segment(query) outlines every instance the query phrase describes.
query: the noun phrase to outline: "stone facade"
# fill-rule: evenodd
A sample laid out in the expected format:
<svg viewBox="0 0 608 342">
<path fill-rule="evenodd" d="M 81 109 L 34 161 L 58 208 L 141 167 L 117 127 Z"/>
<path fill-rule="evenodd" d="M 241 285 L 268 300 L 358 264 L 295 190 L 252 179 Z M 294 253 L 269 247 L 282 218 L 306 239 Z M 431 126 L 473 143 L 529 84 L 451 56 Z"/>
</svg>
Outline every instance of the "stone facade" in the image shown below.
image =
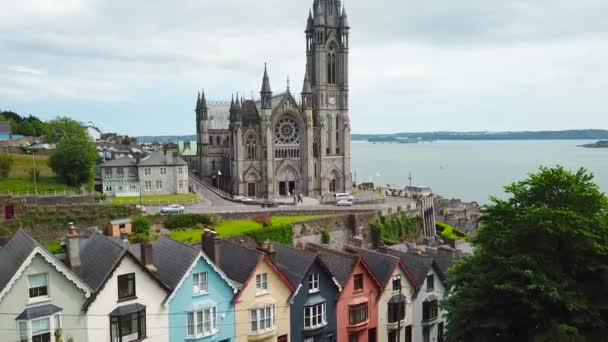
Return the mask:
<svg viewBox="0 0 608 342">
<path fill-rule="evenodd" d="M 296 100 L 288 86 L 284 93 L 272 95 L 267 69 L 265 68 L 259 100 L 239 98 L 238 94 L 230 103 L 208 103 L 203 92 L 197 99 L 196 112 L 199 176 L 231 193 L 250 197 L 273 198 L 302 194 L 308 196 L 319 196 L 326 193 L 349 192 L 352 187 L 350 164 L 350 130 L 348 86 L 349 27 L 346 13 L 339 0 L 315 0 L 307 21 L 306 34 L 306 69 L 300 101 Z"/>
<path fill-rule="evenodd" d="M 118 159 L 108 161 L 101 165 L 101 172 L 103 192 L 108 195 L 117 197 L 126 196 L 139 196 L 141 190 L 141 195 L 157 195 L 180 194 L 188 193 L 188 165 L 183 159 L 174 156 L 172 151 L 154 152 L 143 158 L 126 156 Z"/>
</svg>

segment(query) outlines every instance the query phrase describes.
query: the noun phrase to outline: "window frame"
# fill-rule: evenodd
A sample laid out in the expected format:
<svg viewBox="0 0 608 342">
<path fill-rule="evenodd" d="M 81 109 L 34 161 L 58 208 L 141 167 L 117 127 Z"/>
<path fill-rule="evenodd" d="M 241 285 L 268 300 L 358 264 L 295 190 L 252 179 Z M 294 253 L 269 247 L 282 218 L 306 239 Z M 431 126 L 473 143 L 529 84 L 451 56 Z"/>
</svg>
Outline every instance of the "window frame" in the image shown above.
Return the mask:
<svg viewBox="0 0 608 342">
<path fill-rule="evenodd" d="M 423 318 L 422 316 L 423 321 L 432 321 L 438 318 L 439 314 L 438 300 L 435 300 L 431 301 L 427 301 L 423 302 Z"/>
<path fill-rule="evenodd" d="M 395 292 L 399 291 L 402 287 L 402 281 L 401 283 L 402 278 L 400 274 L 395 274 L 397 275 L 393 275 L 392 280 L 392 288 L 394 292 Z"/>
<path fill-rule="evenodd" d="M 353 276 L 353 286 L 354 292 L 359 292 L 364 290 L 364 286 L 363 273 L 358 273 Z"/>
<path fill-rule="evenodd" d="M 317 271 L 316 273 L 313 273 L 309 274 L 308 281 L 308 290 L 309 294 L 316 293 L 320 292 L 320 275 Z"/>
<path fill-rule="evenodd" d="M 426 276 L 426 291 L 429 292 L 434 290 L 434 274 L 430 274 Z"/>
<path fill-rule="evenodd" d="M 32 302 L 33 301 L 42 301 L 50 299 L 49 279 L 49 275 L 48 271 L 43 273 L 39 273 L 33 274 L 28 275 L 28 301 Z M 45 277 L 45 286 L 32 287 L 31 284 L 32 277 L 43 276 Z M 44 289 L 45 294 L 41 295 L 42 294 L 32 295 L 32 290 L 37 290 L 38 293 L 42 290 L 40 289 Z"/>
<path fill-rule="evenodd" d="M 268 273 L 259 273 L 261 274 L 256 274 L 256 295 L 265 294 L 269 293 L 270 292 L 268 284 Z"/>
<path fill-rule="evenodd" d="M 363 303 L 354 305 L 349 305 L 349 325 L 355 325 L 360 324 L 366 322 L 369 318 L 368 307 L 368 303 L 367 302 Z M 354 317 L 352 316 L 355 315 Z"/>
<path fill-rule="evenodd" d="M 272 331 L 276 329 L 276 305 L 272 305 L 266 306 L 254 309 L 250 309 L 250 328 L 252 334 L 263 334 L 267 332 Z M 263 326 L 263 328 L 260 327 Z"/>
<path fill-rule="evenodd" d="M 147 338 L 147 333 L 146 308 L 143 308 L 142 310 L 129 314 L 121 316 L 110 316 L 110 341 L 122 342 L 124 336 L 122 334 L 122 323 L 125 322 L 126 318 L 130 316 L 132 321 L 133 320 L 132 316 L 134 316 L 137 321 L 137 329 L 138 337 L 135 341 L 143 340 Z M 114 325 L 116 325 L 116 331 L 118 334 L 118 336 L 114 336 Z"/>
<path fill-rule="evenodd" d="M 327 317 L 326 302 L 317 304 L 304 307 L 304 330 L 311 330 L 318 329 L 327 325 Z"/>
<path fill-rule="evenodd" d="M 196 272 L 192 274 L 193 288 L 193 293 L 195 296 L 200 295 L 208 294 L 209 293 L 208 274 L 205 270 L 204 272 Z M 198 275 L 198 281 L 197 283 L 196 279 Z M 204 287 L 200 285 L 204 284 Z"/>
<path fill-rule="evenodd" d="M 214 335 L 219 332 L 217 321 L 217 310 L 216 306 L 210 306 L 186 312 L 186 339 L 196 339 Z M 189 331 L 192 327 L 192 333 Z"/>
<path fill-rule="evenodd" d="M 122 274 L 117 276 L 117 293 L 118 301 L 122 301 L 131 300 L 137 298 L 136 284 L 136 280 L 135 273 L 128 273 L 126 274 Z M 127 279 L 126 279 L 127 285 L 128 287 L 128 283 L 132 278 L 132 294 L 130 293 L 126 295 L 121 295 L 121 281 L 125 282 L 124 278 L 129 278 Z"/>
<path fill-rule="evenodd" d="M 401 302 L 388 303 L 387 310 L 388 308 L 387 317 L 387 322 L 390 323 L 398 323 L 396 322 L 405 320 L 406 312 L 406 302 L 404 301 L 399 301 Z"/>
</svg>

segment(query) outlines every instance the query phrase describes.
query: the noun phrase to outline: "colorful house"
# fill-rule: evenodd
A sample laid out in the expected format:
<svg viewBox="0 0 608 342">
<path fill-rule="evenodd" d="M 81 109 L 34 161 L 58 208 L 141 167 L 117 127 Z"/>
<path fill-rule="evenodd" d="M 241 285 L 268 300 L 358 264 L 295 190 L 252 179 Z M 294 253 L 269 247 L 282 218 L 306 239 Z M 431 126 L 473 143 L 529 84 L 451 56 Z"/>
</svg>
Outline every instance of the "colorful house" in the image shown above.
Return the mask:
<svg viewBox="0 0 608 342">
<path fill-rule="evenodd" d="M 351 253 L 361 256 L 382 286 L 381 293 L 378 302 L 378 337 L 380 341 L 396 342 L 399 341 L 412 341 L 413 307 L 413 302 L 412 298 L 418 289 L 415 281 L 408 270 L 399 258 L 381 253 L 351 246 L 347 246 L 346 250 Z"/>
<path fill-rule="evenodd" d="M 271 245 L 270 253 L 273 257 L 277 266 L 285 275 L 295 290 L 291 297 L 291 333 L 292 341 L 313 342 L 327 341 L 331 342 L 336 341 L 337 327 L 336 308 L 337 300 L 341 287 L 329 270 L 315 254 L 308 251 L 277 243 Z"/>
<path fill-rule="evenodd" d="M 384 341 L 384 337 L 378 338 L 378 298 L 382 287 L 366 263 L 360 256 L 309 243 L 306 248 L 316 253 L 331 272 L 342 288 L 336 304 L 337 326 L 337 342 L 369 342 Z"/>
<path fill-rule="evenodd" d="M 163 235 L 152 246 L 153 263 L 161 280 L 168 285 L 172 292 L 165 304 L 169 309 L 169 342 L 183 342 L 187 341 L 208 342 L 214 341 L 227 342 L 235 340 L 234 307 L 232 300 L 238 290 L 223 272 L 205 255 L 198 249 L 171 239 Z"/>
<path fill-rule="evenodd" d="M 83 305 L 92 294 L 92 289 L 58 259 L 32 239 L 25 231 L 18 229 L 0 250 L 0 314 L 0 341 L 19 341 L 23 342 L 42 341 L 55 342 L 59 331 L 64 340 L 87 341 L 87 322 L 82 310 Z"/>
<path fill-rule="evenodd" d="M 205 230 L 202 243 L 202 250 L 235 284 L 239 289 L 233 300 L 236 326 L 235 341 L 265 341 L 290 342 L 290 306 L 289 302 L 293 288 L 283 273 L 279 270 L 265 253 L 233 242 L 218 238 L 214 231 Z"/>
<path fill-rule="evenodd" d="M 399 258 L 410 272 L 415 282 L 416 291 L 412 298 L 413 317 L 412 324 L 412 341 L 431 342 L 444 342 L 445 312 L 441 309 L 440 304 L 441 300 L 445 298 L 447 291 L 445 282 L 446 278 L 439 265 L 432 257 L 423 255 L 418 251 L 412 251 L 404 252 L 388 249 L 388 254 Z"/>
</svg>

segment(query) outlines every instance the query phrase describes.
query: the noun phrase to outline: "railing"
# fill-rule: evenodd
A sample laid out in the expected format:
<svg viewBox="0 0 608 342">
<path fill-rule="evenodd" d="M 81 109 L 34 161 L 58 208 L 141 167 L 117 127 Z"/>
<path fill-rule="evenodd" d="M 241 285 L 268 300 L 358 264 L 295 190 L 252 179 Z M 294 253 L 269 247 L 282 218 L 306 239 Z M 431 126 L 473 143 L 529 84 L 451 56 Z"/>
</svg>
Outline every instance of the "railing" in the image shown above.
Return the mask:
<svg viewBox="0 0 608 342">
<path fill-rule="evenodd" d="M 0 196 L 10 196 L 18 198 L 19 197 L 35 197 L 33 196 L 42 197 L 57 197 L 64 196 L 62 197 L 69 196 L 88 196 L 97 194 L 95 191 L 85 191 L 87 190 L 79 191 L 71 191 L 66 190 L 62 191 L 50 191 L 44 192 L 38 191 L 37 193 L 34 191 L 16 192 L 18 191 L 0 191 Z"/>
<path fill-rule="evenodd" d="M 148 206 L 153 207 L 159 207 L 168 206 L 173 204 L 177 204 L 185 206 L 192 205 L 199 203 L 200 199 L 194 200 L 175 200 L 171 201 L 163 200 L 142 200 L 141 205 L 148 207 Z M 127 202 L 123 203 L 113 203 L 112 199 L 108 199 L 101 203 L 108 205 L 139 205 L 141 201 L 137 200 L 131 200 Z"/>
</svg>

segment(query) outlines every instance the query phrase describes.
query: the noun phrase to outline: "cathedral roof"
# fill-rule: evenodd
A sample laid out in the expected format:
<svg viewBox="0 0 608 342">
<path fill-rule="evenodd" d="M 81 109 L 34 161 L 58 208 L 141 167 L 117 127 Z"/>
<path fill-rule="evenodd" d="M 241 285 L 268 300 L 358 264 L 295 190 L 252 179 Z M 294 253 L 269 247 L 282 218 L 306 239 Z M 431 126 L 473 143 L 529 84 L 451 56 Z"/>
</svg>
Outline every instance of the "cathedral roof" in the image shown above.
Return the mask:
<svg viewBox="0 0 608 342">
<path fill-rule="evenodd" d="M 260 119 L 260 117 L 256 104 L 253 100 L 245 100 L 238 114 L 239 119 L 243 121 L 248 120 L 256 120 L 256 121 Z"/>
</svg>

